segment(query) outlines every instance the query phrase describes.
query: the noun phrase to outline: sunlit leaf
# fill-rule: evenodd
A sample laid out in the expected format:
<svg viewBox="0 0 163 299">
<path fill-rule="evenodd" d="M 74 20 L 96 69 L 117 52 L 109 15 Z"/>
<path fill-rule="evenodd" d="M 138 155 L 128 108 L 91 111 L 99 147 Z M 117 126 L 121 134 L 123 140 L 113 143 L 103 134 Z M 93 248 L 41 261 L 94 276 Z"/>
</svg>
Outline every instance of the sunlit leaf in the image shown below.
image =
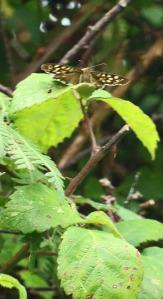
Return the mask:
<svg viewBox="0 0 163 299">
<path fill-rule="evenodd" d="M 92 298 L 97 299 L 113 299 L 117 298 L 126 299 L 136 299 L 138 288 L 142 279 L 142 266 L 140 256 L 134 247 L 129 244 L 125 241 L 114 237 L 112 234 L 105 232 L 96 230 L 92 230 L 76 227 L 71 227 L 64 233 L 59 252 L 58 265 L 58 275 L 61 280 L 61 284 L 68 296 L 72 294 L 74 299 Z"/>
</svg>

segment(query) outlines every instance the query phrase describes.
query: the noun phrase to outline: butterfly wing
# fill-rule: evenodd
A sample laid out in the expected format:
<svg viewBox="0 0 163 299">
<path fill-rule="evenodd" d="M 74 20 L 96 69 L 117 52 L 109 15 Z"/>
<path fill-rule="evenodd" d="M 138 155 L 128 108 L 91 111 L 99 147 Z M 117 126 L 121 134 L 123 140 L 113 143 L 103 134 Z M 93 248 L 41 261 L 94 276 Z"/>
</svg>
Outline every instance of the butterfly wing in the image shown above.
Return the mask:
<svg viewBox="0 0 163 299">
<path fill-rule="evenodd" d="M 93 77 L 96 81 L 97 83 L 97 87 L 113 86 L 122 85 L 126 85 L 129 81 L 129 80 L 121 76 L 114 74 L 103 72 L 94 72 L 96 71 L 92 72 L 91 73 Z"/>
<path fill-rule="evenodd" d="M 61 65 L 50 63 L 45 64 L 41 65 L 41 69 L 47 73 L 53 76 L 54 80 L 60 81 L 61 82 L 65 84 L 77 84 L 79 83 L 79 79 L 81 74 L 81 70 L 80 69 L 76 67 L 72 67 L 67 65 Z"/>
</svg>

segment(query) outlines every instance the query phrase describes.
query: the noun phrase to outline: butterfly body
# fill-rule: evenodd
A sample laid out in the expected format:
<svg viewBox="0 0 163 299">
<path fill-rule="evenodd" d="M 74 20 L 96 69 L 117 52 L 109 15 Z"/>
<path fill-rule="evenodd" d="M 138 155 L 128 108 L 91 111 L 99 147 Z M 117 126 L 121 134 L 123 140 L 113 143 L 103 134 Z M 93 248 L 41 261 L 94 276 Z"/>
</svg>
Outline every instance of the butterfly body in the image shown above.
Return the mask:
<svg viewBox="0 0 163 299">
<path fill-rule="evenodd" d="M 93 68 L 86 67 L 88 68 L 83 68 L 73 67 L 66 65 L 61 65 L 50 63 L 49 63 L 41 65 L 41 69 L 47 73 L 53 76 L 54 80 L 60 81 L 61 82 L 65 84 L 73 84 L 73 85 L 81 83 L 89 83 L 93 85 L 97 88 L 104 88 L 108 86 L 124 85 L 128 83 L 128 79 L 122 77 L 115 74 L 112 74 L 104 72 L 98 72 L 91 69 Z"/>
</svg>

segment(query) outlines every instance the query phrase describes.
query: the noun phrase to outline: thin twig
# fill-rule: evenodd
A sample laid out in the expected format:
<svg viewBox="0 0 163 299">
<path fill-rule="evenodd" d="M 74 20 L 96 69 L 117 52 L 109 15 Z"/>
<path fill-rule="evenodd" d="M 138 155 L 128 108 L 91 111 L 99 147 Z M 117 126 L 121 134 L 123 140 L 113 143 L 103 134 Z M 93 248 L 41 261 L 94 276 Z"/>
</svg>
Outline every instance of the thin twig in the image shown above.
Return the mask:
<svg viewBox="0 0 163 299">
<path fill-rule="evenodd" d="M 46 287 L 30 287 L 26 286 L 26 288 L 31 294 L 34 293 L 38 292 L 42 291 L 40 292 L 45 291 L 52 291 L 56 290 L 57 287 L 56 286 Z"/>
<path fill-rule="evenodd" d="M 36 254 L 36 256 L 57 256 L 57 253 L 56 252 L 44 251 L 37 251 Z"/>
<path fill-rule="evenodd" d="M 22 247 L 10 260 L 4 264 L 0 270 L 1 273 L 5 273 L 10 271 L 17 263 L 18 262 L 22 259 L 28 256 L 29 248 L 30 247 L 29 243 L 27 243 L 22 246 Z"/>
<path fill-rule="evenodd" d="M 64 64 L 68 63 L 70 59 L 76 55 L 81 49 L 85 47 L 86 44 L 87 46 L 94 36 L 104 29 L 106 25 L 112 21 L 120 12 L 124 10 L 132 0 L 121 0 L 110 10 L 98 21 L 93 26 L 89 26 L 86 32 L 83 37 L 79 40 L 79 42 L 72 47 L 64 56 L 61 60 L 60 63 Z"/>
<path fill-rule="evenodd" d="M 67 161 L 67 165 L 66 163 L 63 168 L 60 168 L 61 171 L 62 169 L 62 171 L 72 166 L 82 159 L 82 158 L 90 153 L 91 153 L 91 147 L 89 147 L 85 149 L 80 152 L 74 157 L 69 161 Z M 111 136 L 106 136 L 108 137 L 105 137 L 98 141 L 98 145 L 101 145 L 99 146 L 103 145 L 110 140 Z"/>
<path fill-rule="evenodd" d="M 81 98 L 79 93 L 75 90 L 73 90 L 75 96 L 80 103 L 81 108 L 84 118 L 86 122 L 88 131 L 90 138 L 92 146 L 92 154 L 96 152 L 97 150 L 98 152 L 99 146 L 97 144 L 95 135 L 94 134 L 91 122 L 88 116 L 87 109 L 83 102 L 83 99 Z"/>
<path fill-rule="evenodd" d="M 19 235 L 23 235 L 23 233 L 16 231 L 11 231 L 3 229 L 0 229 L 0 234 L 6 234 Z"/>
<path fill-rule="evenodd" d="M 89 45 L 84 52 L 81 57 L 80 60 L 79 66 L 81 67 L 85 67 L 88 63 L 89 57 L 90 57 L 95 45 L 98 38 L 99 38 L 99 34 L 97 34 L 91 41 Z"/>
<path fill-rule="evenodd" d="M 8 87 L 1 84 L 0 85 L 0 91 L 8 96 L 12 97 L 12 90 Z"/>
<path fill-rule="evenodd" d="M 112 148 L 112 146 L 118 143 L 121 139 L 129 130 L 129 129 L 128 125 L 124 125 L 110 140 L 110 141 L 100 148 L 100 150 L 93 155 L 92 155 L 88 161 L 79 173 L 71 180 L 69 185 L 68 186 L 65 191 L 65 195 L 68 196 L 69 196 L 75 191 L 78 186 L 90 172 L 96 165 L 105 155 L 108 151 L 108 150 Z"/>
</svg>

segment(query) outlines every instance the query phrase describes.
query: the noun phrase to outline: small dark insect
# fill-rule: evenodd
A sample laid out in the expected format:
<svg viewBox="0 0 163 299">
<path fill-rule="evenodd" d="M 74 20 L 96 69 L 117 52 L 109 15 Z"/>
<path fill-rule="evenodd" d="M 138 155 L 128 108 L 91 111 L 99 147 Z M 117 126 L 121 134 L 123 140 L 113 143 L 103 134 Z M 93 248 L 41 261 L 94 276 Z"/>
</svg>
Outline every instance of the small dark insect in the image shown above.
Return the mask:
<svg viewBox="0 0 163 299">
<path fill-rule="evenodd" d="M 65 84 L 70 84 L 89 83 L 94 85 L 98 88 L 104 88 L 108 86 L 112 86 L 123 85 L 127 84 L 129 81 L 125 78 L 115 74 L 111 74 L 106 72 L 98 72 L 91 69 L 93 68 L 86 67 L 88 68 L 83 68 L 73 67 L 66 65 L 62 65 L 50 63 L 45 64 L 41 65 L 41 69 L 47 73 L 53 76 L 54 80 L 60 81 L 61 82 Z"/>
<path fill-rule="evenodd" d="M 52 91 L 52 89 L 50 89 L 46 92 L 51 93 Z"/>
</svg>

